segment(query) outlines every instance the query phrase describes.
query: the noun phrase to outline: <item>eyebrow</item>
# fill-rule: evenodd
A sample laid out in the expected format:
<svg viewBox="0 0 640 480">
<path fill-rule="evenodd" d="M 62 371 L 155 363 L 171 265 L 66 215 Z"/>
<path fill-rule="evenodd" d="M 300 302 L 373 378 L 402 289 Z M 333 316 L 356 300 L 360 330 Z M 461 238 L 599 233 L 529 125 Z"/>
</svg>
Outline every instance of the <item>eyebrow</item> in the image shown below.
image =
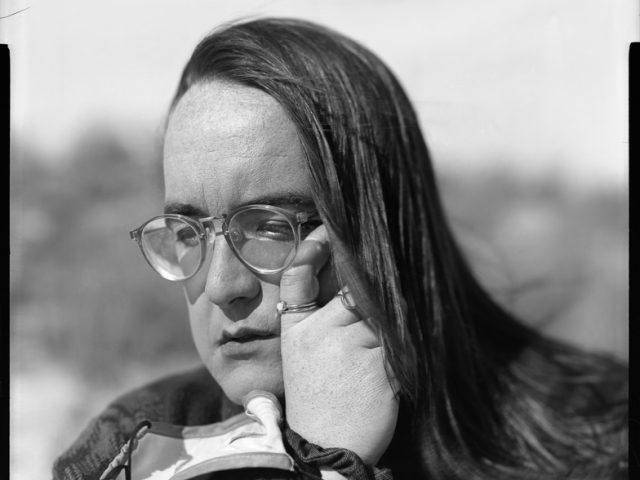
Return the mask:
<svg viewBox="0 0 640 480">
<path fill-rule="evenodd" d="M 207 212 L 196 206 L 191 204 L 181 203 L 177 202 L 173 202 L 165 205 L 164 212 L 166 214 L 178 214 L 190 217 L 197 218 L 203 218 L 209 216 Z"/>
<path fill-rule="evenodd" d="M 283 194 L 275 194 L 251 198 L 250 200 L 234 206 L 229 210 L 232 211 L 242 206 L 255 204 L 279 206 L 294 206 L 308 209 L 314 207 L 314 202 L 309 196 L 292 193 L 287 193 Z M 210 216 L 210 213 L 195 205 L 186 203 L 173 202 L 165 205 L 164 214 L 178 214 L 195 218 L 204 218 Z M 217 212 L 216 214 L 229 213 L 227 212 Z"/>
</svg>

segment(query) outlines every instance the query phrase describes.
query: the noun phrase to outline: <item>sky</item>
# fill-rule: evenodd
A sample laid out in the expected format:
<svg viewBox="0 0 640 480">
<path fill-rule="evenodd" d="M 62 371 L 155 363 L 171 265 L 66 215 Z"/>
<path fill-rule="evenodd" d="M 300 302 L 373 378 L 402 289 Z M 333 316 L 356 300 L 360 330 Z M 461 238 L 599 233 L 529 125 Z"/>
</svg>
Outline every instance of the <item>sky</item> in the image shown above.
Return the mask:
<svg viewBox="0 0 640 480">
<path fill-rule="evenodd" d="M 627 180 L 627 55 L 629 42 L 639 40 L 638 3 L 631 0 L 399 0 L 393 1 L 371 0 L 278 1 L 128 0 L 0 0 L 0 17 L 24 10 L 0 21 L 0 40 L 9 44 L 12 55 L 12 136 L 60 163 L 73 141 L 96 125 L 107 125 L 124 134 L 134 131 L 150 135 L 158 132 L 181 70 L 195 44 L 216 25 L 241 17 L 266 15 L 300 17 L 327 25 L 365 44 L 389 64 L 407 90 L 416 107 L 437 168 L 446 171 L 486 171 L 491 166 L 505 167 L 523 175 L 553 175 L 579 187 L 624 186 Z"/>
</svg>

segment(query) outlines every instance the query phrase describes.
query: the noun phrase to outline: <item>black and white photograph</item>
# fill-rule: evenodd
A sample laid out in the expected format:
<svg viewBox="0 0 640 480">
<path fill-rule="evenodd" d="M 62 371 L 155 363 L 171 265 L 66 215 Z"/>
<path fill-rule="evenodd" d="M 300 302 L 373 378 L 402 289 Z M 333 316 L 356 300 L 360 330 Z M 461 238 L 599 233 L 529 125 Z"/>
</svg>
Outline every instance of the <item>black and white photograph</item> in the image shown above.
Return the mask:
<svg viewBox="0 0 640 480">
<path fill-rule="evenodd" d="M 387 480 L 620 480 L 630 478 L 629 453 L 629 47 L 640 39 L 640 5 L 632 0 L 324 0 L 136 0 L 6 0 L 0 3 L 0 40 L 10 51 L 9 369 L 10 475 L 12 480 L 364 479 Z"/>
</svg>

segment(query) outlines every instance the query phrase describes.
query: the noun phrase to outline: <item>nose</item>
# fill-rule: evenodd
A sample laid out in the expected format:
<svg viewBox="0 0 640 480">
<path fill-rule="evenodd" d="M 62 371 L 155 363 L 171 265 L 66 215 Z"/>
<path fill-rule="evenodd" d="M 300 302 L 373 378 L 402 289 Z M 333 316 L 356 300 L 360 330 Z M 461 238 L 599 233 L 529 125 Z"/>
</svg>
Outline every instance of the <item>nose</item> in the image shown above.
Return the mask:
<svg viewBox="0 0 640 480">
<path fill-rule="evenodd" d="M 214 236 L 212 234 L 213 245 L 209 247 L 208 252 L 209 262 L 202 267 L 208 269 L 205 286 L 205 293 L 210 301 L 224 309 L 240 303 L 245 303 L 257 297 L 260 293 L 261 288 L 259 279 L 249 270 L 242 263 L 233 252 L 221 233 Z"/>
</svg>

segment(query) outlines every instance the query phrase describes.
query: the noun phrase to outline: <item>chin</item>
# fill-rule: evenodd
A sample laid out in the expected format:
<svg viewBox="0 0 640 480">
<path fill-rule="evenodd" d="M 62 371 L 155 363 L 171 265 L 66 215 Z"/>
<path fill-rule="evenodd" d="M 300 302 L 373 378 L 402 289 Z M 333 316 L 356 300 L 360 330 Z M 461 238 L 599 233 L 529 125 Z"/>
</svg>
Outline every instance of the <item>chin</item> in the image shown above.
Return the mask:
<svg viewBox="0 0 640 480">
<path fill-rule="evenodd" d="M 239 368 L 222 376 L 217 375 L 212 372 L 214 378 L 221 387 L 227 397 L 234 403 L 242 406 L 244 397 L 253 390 L 260 390 L 269 392 L 273 394 L 282 401 L 284 397 L 284 387 L 281 369 L 264 369 L 254 365 L 243 368 Z"/>
</svg>

